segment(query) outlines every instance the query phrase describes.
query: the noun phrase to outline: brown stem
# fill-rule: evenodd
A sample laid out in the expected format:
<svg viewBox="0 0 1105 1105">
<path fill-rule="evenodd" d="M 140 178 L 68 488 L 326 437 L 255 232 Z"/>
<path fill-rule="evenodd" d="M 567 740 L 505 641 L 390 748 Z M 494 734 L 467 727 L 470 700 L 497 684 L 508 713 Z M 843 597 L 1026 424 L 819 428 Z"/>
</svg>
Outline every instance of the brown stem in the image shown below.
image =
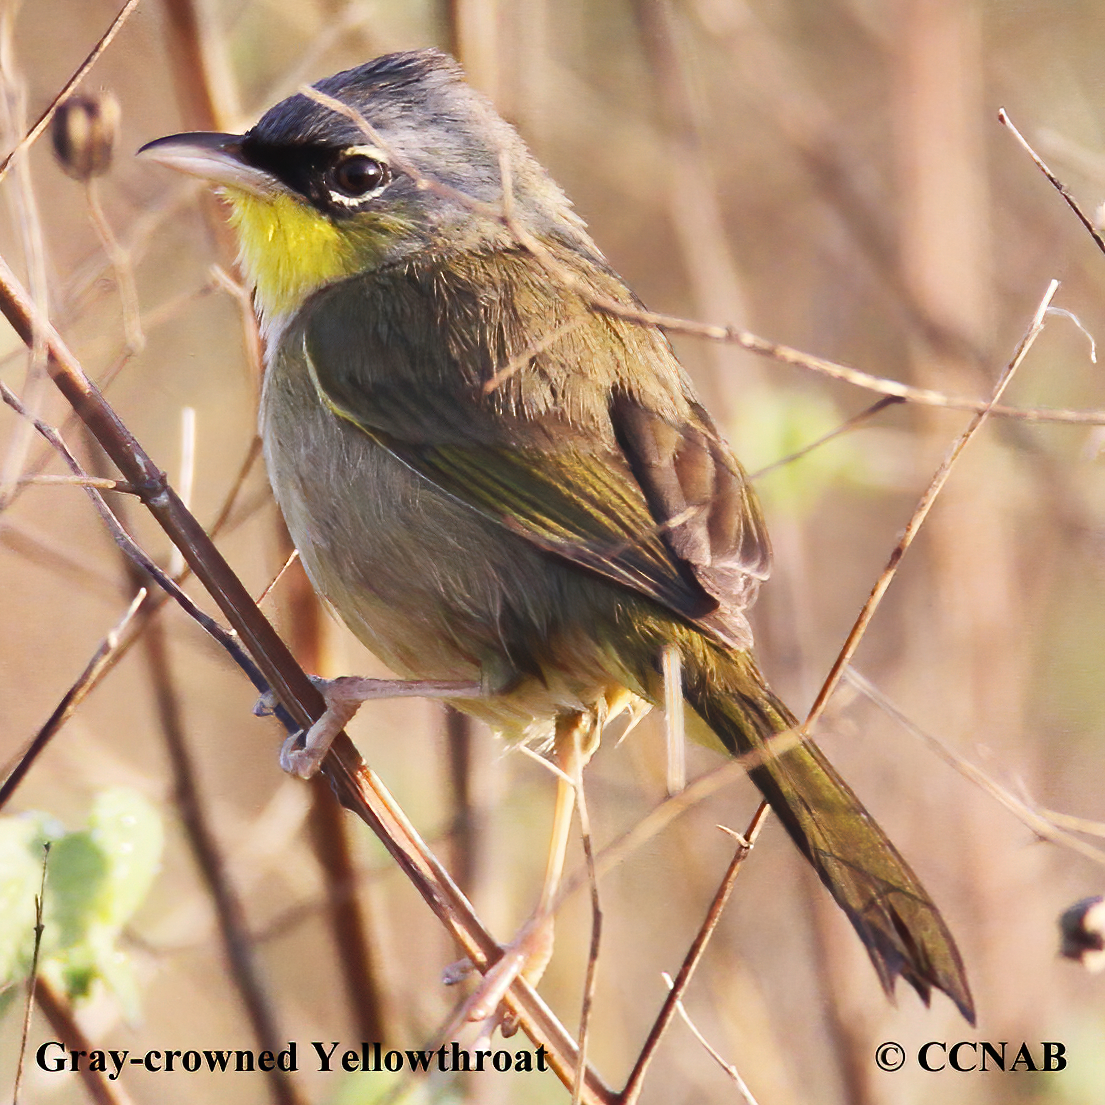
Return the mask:
<svg viewBox="0 0 1105 1105">
<path fill-rule="evenodd" d="M 639 1096 L 647 1070 L 663 1036 L 677 1012 L 682 997 L 728 902 L 739 869 L 750 852 L 769 811 L 767 803 L 762 801 L 753 816 L 710 906 L 706 916 L 686 955 L 667 997 L 639 1055 L 630 1076 L 617 1100 L 619 1105 L 633 1105 Z"/>
<path fill-rule="evenodd" d="M 186 509 L 156 465 L 96 389 L 50 324 L 38 319 L 37 328 L 48 354 L 47 368 L 51 378 L 127 480 L 137 488 L 143 501 L 223 612 L 282 703 L 300 725 L 309 726 L 323 711 L 323 700 L 195 518 Z M 471 906 L 418 835 L 378 777 L 364 763 L 344 732 L 335 742 L 323 766 L 340 800 L 371 827 L 420 894 L 481 971 L 500 955 L 498 945 L 473 912 Z M 518 980 L 505 999 L 523 1031 L 547 1052 L 550 1067 L 566 1086 L 573 1078 L 577 1049 L 569 1034 L 527 984 Z M 37 321 L 32 303 L 5 261 L 0 257 L 0 310 L 26 344 L 33 343 Z M 610 1102 L 614 1098 L 592 1069 L 588 1069 L 583 1102 Z"/>
<path fill-rule="evenodd" d="M 37 987 L 37 1004 L 48 1020 L 55 1035 L 66 1048 L 88 1055 L 93 1051 L 94 1045 L 81 1030 L 66 999 L 56 991 L 48 979 L 39 977 Z M 92 1064 L 83 1061 L 78 1070 L 89 1097 L 97 1105 L 132 1105 L 133 1100 L 125 1089 L 121 1081 L 110 1081 L 107 1072 L 92 1069 Z"/>
</svg>

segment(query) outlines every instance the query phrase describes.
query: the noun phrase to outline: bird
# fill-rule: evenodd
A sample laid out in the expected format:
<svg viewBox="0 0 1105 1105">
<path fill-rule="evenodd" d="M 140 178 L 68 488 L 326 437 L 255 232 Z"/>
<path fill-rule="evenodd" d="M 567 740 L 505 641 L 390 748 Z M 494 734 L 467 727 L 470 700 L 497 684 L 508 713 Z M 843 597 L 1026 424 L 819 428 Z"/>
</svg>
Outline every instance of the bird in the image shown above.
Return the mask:
<svg viewBox="0 0 1105 1105">
<path fill-rule="evenodd" d="M 944 992 L 972 1024 L 975 1009 L 960 952 L 939 910 L 898 850 L 759 672 L 747 612 L 772 565 L 764 516 L 747 474 L 706 410 L 662 331 L 642 316 L 642 304 L 602 254 L 564 193 L 452 58 L 434 48 L 388 54 L 320 81 L 273 106 L 244 134 L 182 133 L 150 141 L 140 155 L 214 184 L 225 198 L 266 348 L 259 428 L 272 489 L 311 583 L 358 638 L 415 693 L 437 694 L 511 740 L 545 742 L 561 772 L 546 881 L 534 919 L 480 1017 L 519 972 L 536 982 L 551 951 L 551 910 L 563 865 L 575 780 L 613 717 L 660 704 L 665 655 L 675 662 L 691 734 L 747 761 L 747 773 L 856 931 L 888 996 L 902 977 L 928 1005 L 932 989 Z M 334 734 L 372 687 L 354 679 L 328 684 L 328 715 L 281 753 L 284 767 L 304 776 L 316 771 Z"/>
</svg>

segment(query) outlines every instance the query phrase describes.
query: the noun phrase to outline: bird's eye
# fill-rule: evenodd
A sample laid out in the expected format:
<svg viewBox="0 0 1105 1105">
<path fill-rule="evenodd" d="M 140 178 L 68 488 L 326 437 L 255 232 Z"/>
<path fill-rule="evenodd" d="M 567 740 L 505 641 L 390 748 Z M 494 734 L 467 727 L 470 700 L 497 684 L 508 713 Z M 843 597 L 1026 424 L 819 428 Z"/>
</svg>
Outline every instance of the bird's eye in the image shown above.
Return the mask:
<svg viewBox="0 0 1105 1105">
<path fill-rule="evenodd" d="M 360 198 L 380 189 L 390 178 L 389 168 L 385 163 L 363 154 L 352 154 L 339 161 L 331 171 L 331 180 L 334 188 L 344 196 L 355 199 Z"/>
</svg>

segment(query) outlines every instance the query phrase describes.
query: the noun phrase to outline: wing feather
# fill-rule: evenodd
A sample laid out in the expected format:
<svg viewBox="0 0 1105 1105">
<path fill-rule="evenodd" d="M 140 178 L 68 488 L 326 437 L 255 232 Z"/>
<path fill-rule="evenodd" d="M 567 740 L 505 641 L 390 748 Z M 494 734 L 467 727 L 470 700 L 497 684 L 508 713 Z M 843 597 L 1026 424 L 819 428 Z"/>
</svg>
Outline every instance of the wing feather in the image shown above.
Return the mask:
<svg viewBox="0 0 1105 1105">
<path fill-rule="evenodd" d="M 752 638 L 743 612 L 770 566 L 770 548 L 756 499 L 739 464 L 698 403 L 666 340 L 658 331 L 598 313 L 586 297 L 551 284 L 526 256 L 501 251 L 442 264 L 367 274 L 341 286 L 341 294 L 321 293 L 305 316 L 302 351 L 321 400 L 442 491 L 551 554 L 641 593 L 731 647 L 748 647 Z M 631 295 L 614 273 L 598 273 L 606 282 L 595 293 L 629 301 Z M 489 393 L 482 386 L 508 364 L 519 366 Z"/>
</svg>

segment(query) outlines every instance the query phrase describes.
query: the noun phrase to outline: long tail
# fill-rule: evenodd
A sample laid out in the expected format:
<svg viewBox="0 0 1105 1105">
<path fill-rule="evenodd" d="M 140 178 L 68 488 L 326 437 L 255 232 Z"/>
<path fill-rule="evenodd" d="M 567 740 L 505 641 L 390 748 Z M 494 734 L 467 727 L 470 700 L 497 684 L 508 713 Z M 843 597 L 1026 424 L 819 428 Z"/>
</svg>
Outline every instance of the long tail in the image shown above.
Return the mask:
<svg viewBox="0 0 1105 1105">
<path fill-rule="evenodd" d="M 684 657 L 685 699 L 734 755 L 759 754 L 748 773 L 850 921 L 867 949 L 884 989 L 891 995 L 897 975 L 906 979 L 928 1005 L 931 988 L 943 990 L 973 1026 L 976 1017 L 960 953 L 939 911 L 893 844 L 817 747 L 808 740 L 774 753 L 768 738 L 797 726 L 797 720 L 768 688 L 748 653 L 691 650 Z"/>
</svg>

